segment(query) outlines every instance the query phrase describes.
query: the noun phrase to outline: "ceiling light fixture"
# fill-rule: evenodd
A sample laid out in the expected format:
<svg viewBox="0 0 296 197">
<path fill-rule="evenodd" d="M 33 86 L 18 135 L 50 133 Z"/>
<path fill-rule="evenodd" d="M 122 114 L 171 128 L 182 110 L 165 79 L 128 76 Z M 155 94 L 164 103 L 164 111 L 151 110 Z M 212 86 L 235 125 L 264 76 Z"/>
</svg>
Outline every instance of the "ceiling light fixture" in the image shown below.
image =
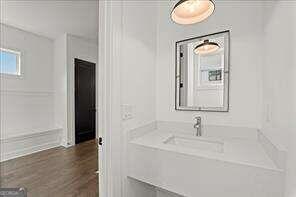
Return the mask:
<svg viewBox="0 0 296 197">
<path fill-rule="evenodd" d="M 213 42 L 211 42 L 207 39 L 206 41 L 205 39 L 203 43 L 196 46 L 194 50 L 195 53 L 198 54 L 207 54 L 212 53 L 218 50 L 220 47 L 217 43 Z"/>
<path fill-rule="evenodd" d="M 187 25 L 197 23 L 202 21 L 209 17 L 214 11 L 215 9 L 215 5 L 213 1 L 211 0 L 180 0 L 174 7 L 171 13 L 171 17 L 173 21 L 179 24 Z"/>
</svg>

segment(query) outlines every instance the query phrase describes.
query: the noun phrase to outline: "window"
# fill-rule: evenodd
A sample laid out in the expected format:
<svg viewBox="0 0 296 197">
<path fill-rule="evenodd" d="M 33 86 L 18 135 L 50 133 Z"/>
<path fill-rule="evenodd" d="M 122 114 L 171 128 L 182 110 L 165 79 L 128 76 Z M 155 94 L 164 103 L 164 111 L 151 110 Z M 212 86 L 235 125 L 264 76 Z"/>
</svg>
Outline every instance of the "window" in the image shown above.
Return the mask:
<svg viewBox="0 0 296 197">
<path fill-rule="evenodd" d="M 222 79 L 222 69 L 218 69 L 220 70 L 212 70 L 208 71 L 208 80 L 211 81 L 221 81 Z"/>
<path fill-rule="evenodd" d="M 1 74 L 10 75 L 17 75 L 17 76 L 21 75 L 20 68 L 20 52 L 15 51 L 7 49 L 0 48 L 0 72 Z"/>
</svg>

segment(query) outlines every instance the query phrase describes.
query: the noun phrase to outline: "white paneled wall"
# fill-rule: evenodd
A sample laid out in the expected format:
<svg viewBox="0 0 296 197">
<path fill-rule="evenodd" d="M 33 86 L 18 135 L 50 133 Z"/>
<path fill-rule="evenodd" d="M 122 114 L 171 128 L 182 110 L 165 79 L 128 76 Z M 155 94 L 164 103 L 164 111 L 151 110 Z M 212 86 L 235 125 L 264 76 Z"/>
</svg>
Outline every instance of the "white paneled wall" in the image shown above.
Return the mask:
<svg viewBox="0 0 296 197">
<path fill-rule="evenodd" d="M 54 129 L 53 100 L 53 41 L 46 38 L 8 26 L 1 25 L 1 47 L 18 50 L 22 53 L 21 60 L 21 68 L 24 74 L 20 77 L 6 76 L 1 76 L 1 131 L 2 135 L 1 138 L 6 138 L 10 136 L 22 135 L 34 132 L 39 132 L 43 130 Z"/>
<path fill-rule="evenodd" d="M 6 138 L 38 132 L 45 131 L 53 129 L 53 92 L 38 92 L 16 91 L 1 91 L 1 114 L 2 138 Z"/>
<path fill-rule="evenodd" d="M 1 47 L 6 48 L 13 49 L 21 52 L 21 64 L 22 76 L 18 77 L 1 75 L 1 86 L 0 90 L 1 94 L 1 131 L 2 155 L 6 155 L 4 159 L 14 158 L 15 156 L 28 153 L 28 152 L 23 149 L 28 149 L 25 145 L 24 141 L 20 140 L 21 135 L 22 137 L 31 139 L 32 147 L 34 144 L 34 135 L 49 131 L 56 130 L 54 123 L 54 112 L 53 108 L 54 104 L 53 99 L 54 95 L 53 84 L 53 41 L 47 38 L 9 26 L 1 24 Z M 49 138 L 43 142 L 51 145 L 46 147 L 52 147 L 53 145 L 59 137 L 59 132 L 53 132 L 53 138 Z M 9 144 L 6 142 L 14 142 L 15 137 L 18 137 L 18 146 L 14 146 L 15 149 L 8 148 Z"/>
</svg>

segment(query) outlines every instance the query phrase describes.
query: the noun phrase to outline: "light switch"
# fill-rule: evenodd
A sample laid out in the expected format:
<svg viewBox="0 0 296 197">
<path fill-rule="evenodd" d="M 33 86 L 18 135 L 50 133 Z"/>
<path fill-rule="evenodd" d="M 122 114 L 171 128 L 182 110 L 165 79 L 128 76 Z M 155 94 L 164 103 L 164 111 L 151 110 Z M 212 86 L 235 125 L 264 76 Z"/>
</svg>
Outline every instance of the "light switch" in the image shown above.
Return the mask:
<svg viewBox="0 0 296 197">
<path fill-rule="evenodd" d="M 122 105 L 122 120 L 128 120 L 133 118 L 133 109 L 132 105 L 129 105 L 126 104 Z"/>
</svg>

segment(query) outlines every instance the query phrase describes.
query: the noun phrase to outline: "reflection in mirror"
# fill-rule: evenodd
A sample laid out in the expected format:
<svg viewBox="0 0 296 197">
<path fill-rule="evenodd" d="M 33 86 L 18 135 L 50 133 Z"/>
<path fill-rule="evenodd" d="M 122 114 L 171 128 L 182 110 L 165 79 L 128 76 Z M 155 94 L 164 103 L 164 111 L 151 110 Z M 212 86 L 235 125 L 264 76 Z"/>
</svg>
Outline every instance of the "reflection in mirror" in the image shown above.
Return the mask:
<svg viewBox="0 0 296 197">
<path fill-rule="evenodd" d="M 229 105 L 228 97 L 229 65 L 229 31 L 222 32 L 195 38 L 177 42 L 176 47 L 176 109 L 179 110 L 215 111 L 228 111 Z"/>
</svg>

